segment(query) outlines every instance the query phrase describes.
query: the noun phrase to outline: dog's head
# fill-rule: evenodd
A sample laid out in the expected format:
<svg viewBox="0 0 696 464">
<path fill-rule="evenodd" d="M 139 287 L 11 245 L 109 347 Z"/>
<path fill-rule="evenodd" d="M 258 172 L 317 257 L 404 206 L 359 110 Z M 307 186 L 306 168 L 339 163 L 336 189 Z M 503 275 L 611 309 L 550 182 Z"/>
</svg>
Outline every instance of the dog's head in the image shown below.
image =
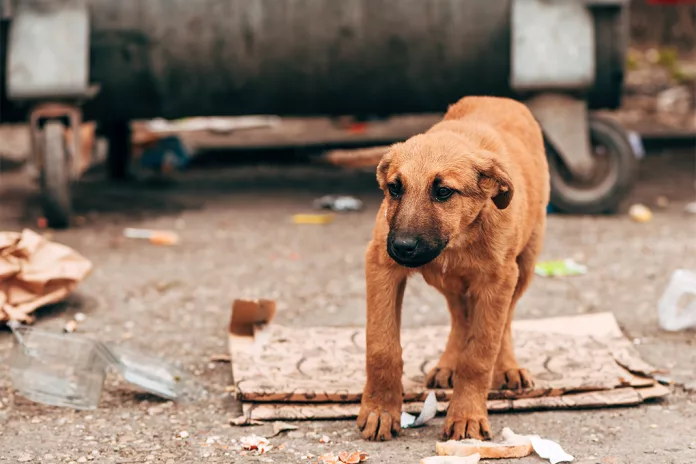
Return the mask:
<svg viewBox="0 0 696 464">
<path fill-rule="evenodd" d="M 403 143 L 394 145 L 381 161 L 377 170 L 377 179 L 387 201 L 386 218 L 389 225 L 387 248 L 389 255 L 400 265 L 413 268 L 424 265 L 435 259 L 449 243 L 456 243 L 466 239 L 467 230 L 490 201 L 496 209 L 505 209 L 513 197 L 513 186 L 509 175 L 496 159 L 495 148 L 479 143 L 474 143 L 455 133 L 442 131 L 418 135 Z"/>
</svg>

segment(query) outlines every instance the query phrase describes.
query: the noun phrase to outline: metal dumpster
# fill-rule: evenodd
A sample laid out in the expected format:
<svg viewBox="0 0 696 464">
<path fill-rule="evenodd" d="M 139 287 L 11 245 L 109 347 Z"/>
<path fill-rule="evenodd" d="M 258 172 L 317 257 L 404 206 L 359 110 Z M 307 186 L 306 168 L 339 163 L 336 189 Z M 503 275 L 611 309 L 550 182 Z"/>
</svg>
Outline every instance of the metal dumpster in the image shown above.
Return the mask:
<svg viewBox="0 0 696 464">
<path fill-rule="evenodd" d="M 175 118 L 200 115 L 274 114 L 283 115 L 390 115 L 402 113 L 440 112 L 464 95 L 483 94 L 508 96 L 527 101 L 544 128 L 553 168 L 554 203 L 562 209 L 577 212 L 599 212 L 613 208 L 632 184 L 636 163 L 622 129 L 588 115 L 588 109 L 614 108 L 620 103 L 626 30 L 624 1 L 618 0 L 341 0 L 21 0 L 5 0 L 2 45 L 2 119 L 31 121 L 37 165 L 41 166 L 44 204 L 50 224 L 67 226 L 70 213 L 71 158 L 77 147 L 79 130 L 67 145 L 60 130 L 84 119 L 96 120 L 111 140 L 110 165 L 114 176 L 125 174 L 127 121 L 155 117 Z M 598 163 L 592 145 L 605 146 Z"/>
</svg>

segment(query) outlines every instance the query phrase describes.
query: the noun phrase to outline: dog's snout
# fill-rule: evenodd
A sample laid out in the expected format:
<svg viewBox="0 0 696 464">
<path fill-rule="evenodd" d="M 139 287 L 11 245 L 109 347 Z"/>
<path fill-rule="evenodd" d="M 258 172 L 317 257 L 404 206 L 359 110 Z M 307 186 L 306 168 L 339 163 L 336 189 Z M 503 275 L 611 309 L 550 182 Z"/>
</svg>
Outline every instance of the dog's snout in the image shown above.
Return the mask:
<svg viewBox="0 0 696 464">
<path fill-rule="evenodd" d="M 418 238 L 411 236 L 407 236 L 403 237 L 396 237 L 394 240 L 392 245 L 396 253 L 402 256 L 409 256 L 413 254 L 416 250 L 418 246 Z"/>
</svg>

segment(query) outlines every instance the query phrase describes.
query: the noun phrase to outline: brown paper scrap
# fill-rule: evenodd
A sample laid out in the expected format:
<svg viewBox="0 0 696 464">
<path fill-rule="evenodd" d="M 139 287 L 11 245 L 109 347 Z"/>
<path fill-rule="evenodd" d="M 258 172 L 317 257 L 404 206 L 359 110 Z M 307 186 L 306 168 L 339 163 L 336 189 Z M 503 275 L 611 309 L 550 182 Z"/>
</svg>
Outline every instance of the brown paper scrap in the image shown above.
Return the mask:
<svg viewBox="0 0 696 464">
<path fill-rule="evenodd" d="M 92 268 L 91 262 L 69 247 L 50 241 L 28 229 L 21 232 L 0 232 L 0 322 L 12 319 L 24 322 L 30 321 L 29 314 L 41 306 L 58 302 L 66 298 L 89 273 Z"/>
</svg>

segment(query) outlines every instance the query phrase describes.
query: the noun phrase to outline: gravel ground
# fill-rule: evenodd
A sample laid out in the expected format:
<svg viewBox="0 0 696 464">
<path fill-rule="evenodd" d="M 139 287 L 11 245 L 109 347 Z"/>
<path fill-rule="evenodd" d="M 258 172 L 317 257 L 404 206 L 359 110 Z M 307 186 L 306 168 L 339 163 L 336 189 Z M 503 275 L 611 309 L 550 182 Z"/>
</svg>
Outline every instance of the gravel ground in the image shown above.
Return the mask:
<svg viewBox="0 0 696 464">
<path fill-rule="evenodd" d="M 99 409 L 82 413 L 34 404 L 13 394 L 6 367 L 0 370 L 0 462 L 199 463 L 302 463 L 302 455 L 362 449 L 368 452 L 372 463 L 417 463 L 421 457 L 432 455 L 442 419 L 423 429 L 410 431 L 394 442 L 374 444 L 361 441 L 352 422 L 302 422 L 298 430 L 270 440 L 274 446 L 286 445 L 263 456 L 241 456 L 230 447 L 231 440 L 252 433 L 270 436 L 270 425 L 240 429 L 227 425 L 239 406 L 223 391 L 229 379 L 229 365 L 209 363 L 209 356 L 225 352 L 230 302 L 239 296 L 276 298 L 280 309 L 276 322 L 295 326 L 364 324 L 363 253 L 380 199 L 372 174 L 342 172 L 324 167 L 294 166 L 275 167 L 228 167 L 193 170 L 168 185 L 142 182 L 118 186 L 105 184 L 97 174 L 77 185 L 76 208 L 81 218 L 79 227 L 53 234 L 54 239 L 75 248 L 94 262 L 94 272 L 65 304 L 38 312 L 38 327 L 57 331 L 77 311 L 87 315 L 79 330 L 106 340 L 127 343 L 180 363 L 207 384 L 211 398 L 193 405 L 176 405 L 139 392 L 116 378 L 108 378 Z M 655 211 L 654 221 L 643 225 L 632 222 L 624 215 L 599 217 L 550 216 L 544 259 L 573 257 L 590 267 L 587 275 L 575 278 L 535 281 L 517 310 L 518 319 L 612 310 L 647 361 L 670 370 L 673 378 L 688 385 L 696 380 L 695 332 L 669 334 L 659 331 L 655 304 L 673 269 L 696 268 L 696 218 L 681 213 L 685 202 L 693 199 L 693 158 L 684 153 L 666 153 L 643 164 L 642 181 L 633 198 L 652 205 L 659 194 L 671 199 L 668 209 Z M 638 407 L 587 411 L 498 414 L 491 417 L 493 429 L 509 426 L 520 433 L 535 433 L 558 441 L 581 463 L 696 463 L 696 396 L 677 386 L 668 400 Z M 4 231 L 34 226 L 38 212 L 33 186 L 20 173 L 3 173 L 0 179 L 0 222 Z M 313 197 L 331 192 L 355 194 L 367 203 L 364 212 L 342 215 L 327 226 L 294 226 L 289 215 L 308 210 Z M 448 314 L 440 296 L 417 279 L 406 289 L 404 325 L 447 324 Z M 120 238 L 123 227 L 176 228 L 183 238 L 180 246 L 165 248 Z M 11 345 L 10 333 L 0 332 L 0 363 L 6 365 Z M 331 437 L 331 444 L 319 444 L 322 434 Z M 540 460 L 529 458 L 509 462 L 532 463 Z"/>
</svg>

